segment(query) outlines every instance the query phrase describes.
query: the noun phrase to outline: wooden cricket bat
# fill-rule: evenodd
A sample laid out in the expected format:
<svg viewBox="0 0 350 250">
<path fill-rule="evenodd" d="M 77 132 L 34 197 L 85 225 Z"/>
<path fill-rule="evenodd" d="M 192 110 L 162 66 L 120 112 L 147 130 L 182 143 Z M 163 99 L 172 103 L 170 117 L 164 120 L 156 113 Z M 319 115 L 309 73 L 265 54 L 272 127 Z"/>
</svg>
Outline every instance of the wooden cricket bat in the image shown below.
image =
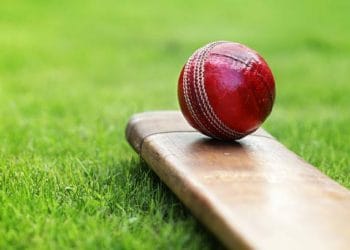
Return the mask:
<svg viewBox="0 0 350 250">
<path fill-rule="evenodd" d="M 154 171 L 202 223 L 211 231 L 230 249 L 350 249 L 350 191 L 335 182 L 286 148 L 270 135 L 262 129 L 236 142 L 227 143 L 211 139 L 197 132 L 190 127 L 179 112 L 166 111 L 135 114 L 129 121 L 126 132 L 127 140 Z"/>
</svg>

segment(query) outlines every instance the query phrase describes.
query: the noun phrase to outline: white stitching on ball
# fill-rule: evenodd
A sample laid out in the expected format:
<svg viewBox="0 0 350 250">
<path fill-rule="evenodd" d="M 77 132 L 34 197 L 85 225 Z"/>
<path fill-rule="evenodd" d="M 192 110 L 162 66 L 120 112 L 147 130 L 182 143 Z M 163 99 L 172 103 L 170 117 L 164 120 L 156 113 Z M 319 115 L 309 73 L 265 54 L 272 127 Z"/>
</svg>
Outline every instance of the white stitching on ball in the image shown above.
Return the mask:
<svg viewBox="0 0 350 250">
<path fill-rule="evenodd" d="M 191 64 L 194 59 L 196 55 L 199 50 L 198 50 L 194 52 L 188 60 L 185 66 L 183 74 L 183 91 L 186 105 L 193 119 L 200 128 L 201 129 L 205 132 L 209 134 L 211 134 L 207 128 L 201 123 L 197 116 L 191 103 L 191 102 L 189 94 L 190 91 L 189 86 L 188 75 L 191 65 Z"/>
<path fill-rule="evenodd" d="M 215 128 L 222 132 L 230 137 L 236 137 L 234 138 L 242 137 L 244 134 L 236 131 L 232 129 L 225 125 L 221 119 L 217 116 L 212 107 L 209 101 L 207 93 L 205 89 L 204 69 L 205 61 L 206 60 L 209 53 L 214 47 L 220 44 L 225 43 L 225 41 L 221 41 L 219 42 L 215 42 L 211 44 L 210 44 L 204 48 L 204 52 L 198 60 L 199 61 L 199 65 L 197 70 L 196 85 L 198 85 L 200 89 L 201 100 L 207 114 L 206 116 L 207 118 Z"/>
<path fill-rule="evenodd" d="M 196 61 L 196 65 L 194 73 L 195 75 L 195 79 L 194 83 L 195 89 L 195 94 L 200 105 L 199 105 L 202 112 L 206 119 L 211 125 L 213 127 L 221 133 L 222 133 L 226 136 L 232 136 L 228 133 L 227 133 L 218 127 L 215 120 L 214 121 L 211 117 L 209 112 L 207 103 L 205 102 L 205 98 L 200 83 L 201 83 L 202 71 L 201 73 L 202 67 L 202 63 L 208 51 L 217 44 L 220 42 L 215 42 L 207 45 L 202 48 L 200 52 Z"/>
</svg>

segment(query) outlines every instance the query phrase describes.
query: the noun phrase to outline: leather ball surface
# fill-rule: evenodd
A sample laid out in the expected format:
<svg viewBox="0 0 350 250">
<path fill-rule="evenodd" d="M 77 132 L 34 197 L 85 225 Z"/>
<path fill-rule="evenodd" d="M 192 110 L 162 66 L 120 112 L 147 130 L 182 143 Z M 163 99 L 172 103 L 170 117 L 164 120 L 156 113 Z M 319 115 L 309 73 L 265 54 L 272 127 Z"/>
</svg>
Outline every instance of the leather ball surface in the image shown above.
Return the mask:
<svg viewBox="0 0 350 250">
<path fill-rule="evenodd" d="M 217 139 L 226 140 L 237 140 L 255 131 L 264 121 L 270 113 L 272 109 L 275 97 L 275 85 L 273 75 L 266 61 L 255 51 L 241 44 L 237 43 L 222 41 L 211 43 L 197 50 L 193 54 L 188 60 L 181 71 L 178 83 L 178 95 L 180 107 L 183 114 L 187 121 L 196 129 L 206 135 Z"/>
</svg>

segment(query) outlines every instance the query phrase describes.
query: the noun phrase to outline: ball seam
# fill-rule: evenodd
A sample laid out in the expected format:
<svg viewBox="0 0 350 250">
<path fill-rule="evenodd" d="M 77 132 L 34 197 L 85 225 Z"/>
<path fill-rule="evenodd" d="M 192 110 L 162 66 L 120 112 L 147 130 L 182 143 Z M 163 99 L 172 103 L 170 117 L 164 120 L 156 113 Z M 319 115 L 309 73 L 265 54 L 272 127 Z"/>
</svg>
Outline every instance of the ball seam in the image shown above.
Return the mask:
<svg viewBox="0 0 350 250">
<path fill-rule="evenodd" d="M 194 94 L 196 98 L 199 105 L 198 105 L 201 112 L 204 116 L 204 119 L 216 130 L 220 132 L 218 133 L 222 133 L 222 131 L 218 130 L 216 126 L 213 123 L 212 119 L 209 118 L 206 111 L 207 108 L 203 100 L 203 98 L 201 90 L 198 85 L 199 81 L 199 76 L 200 76 L 199 72 L 201 65 L 200 63 L 207 50 L 216 43 L 211 43 L 199 49 L 197 58 L 195 61 L 194 69 L 193 74 L 193 80 L 194 78 L 193 84 Z M 210 131 L 210 129 L 209 128 L 210 134 L 211 136 L 216 137 L 214 133 Z"/>
<path fill-rule="evenodd" d="M 187 108 L 190 112 L 192 118 L 198 127 L 208 134 L 212 134 L 209 131 L 209 130 L 205 125 L 201 123 L 195 112 L 190 99 L 191 99 L 189 94 L 190 90 L 189 87 L 188 76 L 191 66 L 191 64 L 199 50 L 198 50 L 194 52 L 185 65 L 183 76 L 183 89 L 184 97 Z"/>
<path fill-rule="evenodd" d="M 223 122 L 217 115 L 214 111 L 212 106 L 210 103 L 205 86 L 205 68 L 204 70 L 205 64 L 205 59 L 206 61 L 208 55 L 213 48 L 218 45 L 223 43 L 227 43 L 225 41 L 221 41 L 219 42 L 215 42 L 211 44 L 210 44 L 203 48 L 204 51 L 202 56 L 197 60 L 199 60 L 199 64 L 198 69 L 199 74 L 196 79 L 198 84 L 200 88 L 200 93 L 202 101 L 202 103 L 206 110 L 206 116 L 213 126 L 222 133 L 227 135 L 230 137 L 239 138 L 245 135 L 246 134 L 241 133 L 230 128 L 223 123 Z M 243 63 L 239 60 L 235 60 L 237 61 L 241 63 Z"/>
<path fill-rule="evenodd" d="M 201 84 L 203 76 L 204 76 L 204 70 L 202 66 L 208 52 L 213 47 L 222 42 L 215 42 L 207 45 L 203 47 L 202 48 L 198 57 L 196 61 L 195 71 L 194 72 L 195 76 L 194 77 L 195 81 L 194 82 L 194 86 L 196 98 L 198 101 L 200 107 L 205 118 L 215 130 L 222 134 L 226 137 L 230 137 L 232 135 L 220 128 L 220 127 L 210 114 L 210 112 L 208 109 L 208 104 L 205 100 L 204 92 Z"/>
</svg>

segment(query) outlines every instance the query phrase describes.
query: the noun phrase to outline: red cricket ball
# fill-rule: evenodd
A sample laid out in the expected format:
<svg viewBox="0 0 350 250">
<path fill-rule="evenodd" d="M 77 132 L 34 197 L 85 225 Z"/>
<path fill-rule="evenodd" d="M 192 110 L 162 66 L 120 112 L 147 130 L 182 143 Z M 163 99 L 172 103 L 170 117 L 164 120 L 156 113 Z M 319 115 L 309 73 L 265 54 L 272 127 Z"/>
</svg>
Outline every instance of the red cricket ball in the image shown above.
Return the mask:
<svg viewBox="0 0 350 250">
<path fill-rule="evenodd" d="M 178 96 L 181 110 L 185 118 L 194 128 L 211 137 L 223 140 L 237 140 L 255 131 L 264 121 L 270 113 L 272 109 L 275 97 L 275 85 L 273 75 L 266 61 L 255 51 L 241 44 L 237 43 L 222 41 L 208 44 L 194 52 L 182 69 L 178 83 Z"/>
</svg>

